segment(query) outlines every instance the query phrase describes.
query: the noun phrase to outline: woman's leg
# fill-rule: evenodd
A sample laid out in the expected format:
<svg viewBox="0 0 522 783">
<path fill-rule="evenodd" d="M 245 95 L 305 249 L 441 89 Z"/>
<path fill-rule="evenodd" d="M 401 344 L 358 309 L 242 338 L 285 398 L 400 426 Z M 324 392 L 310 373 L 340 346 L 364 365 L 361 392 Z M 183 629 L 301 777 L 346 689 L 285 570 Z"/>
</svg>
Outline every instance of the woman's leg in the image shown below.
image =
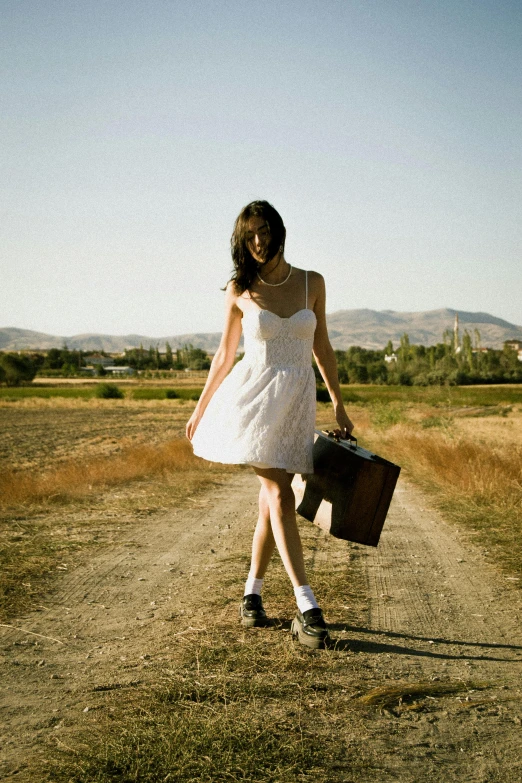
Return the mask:
<svg viewBox="0 0 522 783">
<path fill-rule="evenodd" d="M 262 485 L 259 495 L 259 514 L 253 538 L 252 547 L 252 556 L 249 576 L 253 578 L 260 579 L 264 577 L 275 547 L 275 541 L 272 530 L 270 519 L 270 512 L 265 490 Z"/>
<path fill-rule="evenodd" d="M 264 576 L 275 547 L 275 542 L 271 527 L 269 506 L 262 486 L 259 495 L 259 515 L 254 534 L 252 546 L 252 556 L 250 568 L 244 590 L 244 596 L 240 606 L 240 617 L 244 627 L 256 627 L 270 625 L 262 603 L 261 592 Z"/>
<path fill-rule="evenodd" d="M 269 468 L 265 469 L 254 468 L 261 484 L 260 507 L 261 511 L 261 495 L 268 510 L 268 518 L 272 533 L 271 538 L 266 531 L 266 511 L 263 517 L 263 522 L 260 526 L 261 514 L 254 536 L 254 546 L 256 550 L 256 563 L 259 563 L 261 572 L 259 576 L 263 575 L 272 554 L 275 542 L 284 565 L 294 588 L 300 586 L 308 584 L 304 562 L 302 546 L 296 521 L 295 508 L 295 499 L 291 484 L 293 476 L 282 469 Z M 258 534 L 259 528 L 258 547 L 256 547 L 256 538 Z M 254 554 L 252 563 L 254 567 Z"/>
<path fill-rule="evenodd" d="M 296 520 L 295 507 L 295 498 L 291 485 L 292 475 L 281 469 L 272 468 L 268 469 L 254 468 L 262 487 L 260 498 L 260 517 L 254 538 L 255 543 L 259 528 L 258 549 L 254 544 L 253 553 L 253 564 L 255 549 L 260 576 L 264 574 L 273 550 L 273 541 L 275 541 L 283 563 L 292 583 L 298 606 L 298 612 L 292 623 L 292 632 L 302 644 L 315 649 L 323 648 L 328 640 L 328 631 L 321 611 L 307 580 L 302 547 Z M 266 527 L 267 516 L 265 502 L 268 507 L 268 517 L 272 531 L 272 538 L 268 535 Z M 244 624 L 250 622 L 243 611 Z"/>
</svg>

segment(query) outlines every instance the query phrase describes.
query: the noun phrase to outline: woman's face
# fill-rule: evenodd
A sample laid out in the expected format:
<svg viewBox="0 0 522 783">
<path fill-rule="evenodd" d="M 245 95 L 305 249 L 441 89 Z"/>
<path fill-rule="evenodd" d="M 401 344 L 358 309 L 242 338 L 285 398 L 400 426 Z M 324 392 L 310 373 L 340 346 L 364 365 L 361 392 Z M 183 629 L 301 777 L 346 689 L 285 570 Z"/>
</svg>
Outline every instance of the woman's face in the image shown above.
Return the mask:
<svg viewBox="0 0 522 783">
<path fill-rule="evenodd" d="M 251 217 L 248 221 L 246 235 L 246 241 L 249 252 L 257 262 L 263 264 L 268 261 L 268 253 L 271 236 L 269 226 L 265 219 L 261 217 Z"/>
</svg>

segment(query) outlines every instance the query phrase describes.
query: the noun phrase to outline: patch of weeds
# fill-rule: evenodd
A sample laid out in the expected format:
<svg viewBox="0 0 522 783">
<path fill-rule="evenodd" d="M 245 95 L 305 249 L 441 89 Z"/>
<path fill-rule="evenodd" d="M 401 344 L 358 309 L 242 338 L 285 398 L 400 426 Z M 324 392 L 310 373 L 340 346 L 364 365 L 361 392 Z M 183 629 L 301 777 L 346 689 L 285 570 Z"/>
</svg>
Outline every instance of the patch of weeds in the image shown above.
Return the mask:
<svg viewBox="0 0 522 783">
<path fill-rule="evenodd" d="M 358 394 L 348 388 L 344 387 L 342 389 L 342 397 L 344 402 L 347 403 L 361 402 L 363 398 Z"/>
<path fill-rule="evenodd" d="M 100 399 L 123 399 L 125 395 L 123 391 L 115 384 L 109 383 L 102 383 L 97 385 L 95 392 L 95 396 Z"/>
<path fill-rule="evenodd" d="M 393 426 L 404 422 L 406 419 L 405 411 L 403 406 L 395 404 L 378 404 L 373 407 L 371 414 L 371 421 L 374 428 L 382 430 L 388 429 Z"/>
<path fill-rule="evenodd" d="M 455 415 L 465 418 L 478 418 L 496 416 L 507 417 L 513 410 L 513 406 L 499 406 L 491 404 L 486 404 L 478 406 L 464 406 L 454 410 Z"/>
<path fill-rule="evenodd" d="M 151 689 L 125 694 L 107 693 L 105 717 L 89 718 L 74 739 L 68 738 L 68 749 L 56 750 L 46 780 L 61 783 L 101 783 L 107 781 L 154 783 L 160 781 L 224 783 L 228 782 L 267 783 L 275 781 L 313 781 L 327 783 L 332 779 L 329 771 L 337 762 L 350 763 L 343 739 L 331 731 L 326 717 L 340 692 L 339 677 L 331 672 L 331 660 L 294 648 L 287 635 L 273 632 L 268 635 L 245 634 L 245 639 L 231 640 L 232 628 L 210 628 L 193 650 L 182 652 L 176 668 L 160 673 L 160 682 Z M 324 708 L 324 716 L 309 708 L 311 702 Z M 317 676 L 323 680 L 318 687 Z"/>
<path fill-rule="evenodd" d="M 129 705 L 124 719 L 125 731 L 118 731 L 120 715 L 91 730 L 74 754 L 60 753 L 47 780 L 75 783 L 105 783 L 112 780 L 121 783 L 141 783 L 205 781 L 216 783 L 243 781 L 250 783 L 271 783 L 275 780 L 327 780 L 305 772 L 314 768 L 319 771 L 324 762 L 325 750 L 323 742 L 311 733 L 305 736 L 298 722 L 291 731 L 287 726 L 283 732 L 281 722 L 285 716 L 261 705 L 237 703 L 212 704 L 211 709 L 205 701 L 180 704 L 154 702 Z"/>
<path fill-rule="evenodd" d="M 181 401 L 186 400 L 199 399 L 202 389 L 197 389 L 193 387 L 189 387 L 168 388 L 149 386 L 143 386 L 132 389 L 132 399 L 137 400 L 151 400 L 174 399 Z"/>
<path fill-rule="evenodd" d="M 454 497 L 445 492 L 439 499 L 439 507 L 446 517 L 473 532 L 473 542 L 485 548 L 488 559 L 492 560 L 514 579 L 513 586 L 522 588 L 520 577 L 522 565 L 522 502 L 511 502 L 507 499 L 489 498 L 476 494 L 470 497 Z"/>
<path fill-rule="evenodd" d="M 430 416 L 421 420 L 420 424 L 423 429 L 428 429 L 433 428 L 449 430 L 453 424 L 453 418 L 450 416 Z"/>
<path fill-rule="evenodd" d="M 89 399 L 93 397 L 94 393 L 94 389 L 92 386 L 87 388 L 78 386 L 58 387 L 48 387 L 32 384 L 26 387 L 6 388 L 0 388 L 0 400 L 13 402 L 35 397 L 47 399 L 58 398 L 74 398 Z"/>
<path fill-rule="evenodd" d="M 137 400 L 158 400 L 163 399 L 167 396 L 164 391 L 161 387 L 149 387 L 145 386 L 132 389 L 132 399 Z"/>
<path fill-rule="evenodd" d="M 427 697 L 442 696 L 467 691 L 487 688 L 489 684 L 483 683 L 458 681 L 445 682 L 392 683 L 377 687 L 357 698 L 357 703 L 363 706 L 376 706 L 382 708 L 390 708 L 399 707 L 412 701 Z"/>
</svg>

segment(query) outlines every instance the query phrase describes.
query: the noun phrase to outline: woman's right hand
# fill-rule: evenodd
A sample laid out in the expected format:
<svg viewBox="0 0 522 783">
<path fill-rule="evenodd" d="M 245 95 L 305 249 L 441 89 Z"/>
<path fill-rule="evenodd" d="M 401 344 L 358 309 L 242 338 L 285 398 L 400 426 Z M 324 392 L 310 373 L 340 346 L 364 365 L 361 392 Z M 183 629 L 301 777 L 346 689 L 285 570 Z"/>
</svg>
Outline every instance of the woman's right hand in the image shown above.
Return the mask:
<svg viewBox="0 0 522 783">
<path fill-rule="evenodd" d="M 191 441 L 195 433 L 201 419 L 202 413 L 196 408 L 187 423 L 186 428 L 186 437 Z"/>
<path fill-rule="evenodd" d="M 220 344 L 212 361 L 209 374 L 197 405 L 186 426 L 186 435 L 188 439 L 192 440 L 206 408 L 213 395 L 233 366 L 234 360 L 241 335 L 242 327 L 242 311 L 236 304 L 237 296 L 233 285 L 230 281 L 227 287 L 226 311 L 225 324 Z"/>
</svg>

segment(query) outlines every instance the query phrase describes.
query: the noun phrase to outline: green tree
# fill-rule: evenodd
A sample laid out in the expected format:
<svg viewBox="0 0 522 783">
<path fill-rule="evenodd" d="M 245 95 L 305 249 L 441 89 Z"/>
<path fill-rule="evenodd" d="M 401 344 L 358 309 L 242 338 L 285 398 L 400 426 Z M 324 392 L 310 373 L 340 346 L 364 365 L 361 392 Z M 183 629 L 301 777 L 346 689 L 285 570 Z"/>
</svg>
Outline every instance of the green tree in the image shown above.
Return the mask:
<svg viewBox="0 0 522 783">
<path fill-rule="evenodd" d="M 0 355 L 0 367 L 1 369 L 0 380 L 8 386 L 17 386 L 24 382 L 28 382 L 32 381 L 36 373 L 36 367 L 29 357 L 20 355 L 13 353 L 4 353 Z"/>
<path fill-rule="evenodd" d="M 166 368 L 168 369 L 172 369 L 173 363 L 173 354 L 171 346 L 167 340 L 165 349 L 166 351 L 165 356 L 165 360 Z"/>
<path fill-rule="evenodd" d="M 402 366 L 407 365 L 411 357 L 411 347 L 409 337 L 407 333 L 404 333 L 400 339 L 400 346 L 397 352 L 399 360 Z"/>
<path fill-rule="evenodd" d="M 206 352 L 201 349 L 190 346 L 190 350 L 188 352 L 188 365 L 191 369 L 198 370 L 206 370 L 210 368 L 210 361 L 208 356 Z"/>
<path fill-rule="evenodd" d="M 44 369 L 61 369 L 63 362 L 61 352 L 61 350 L 56 348 L 51 348 L 47 353 L 44 365 Z"/>
<path fill-rule="evenodd" d="M 461 353 L 464 361 L 467 365 L 469 370 L 472 371 L 473 369 L 473 355 L 472 342 L 471 337 L 467 330 L 465 330 L 462 338 Z"/>
</svg>

